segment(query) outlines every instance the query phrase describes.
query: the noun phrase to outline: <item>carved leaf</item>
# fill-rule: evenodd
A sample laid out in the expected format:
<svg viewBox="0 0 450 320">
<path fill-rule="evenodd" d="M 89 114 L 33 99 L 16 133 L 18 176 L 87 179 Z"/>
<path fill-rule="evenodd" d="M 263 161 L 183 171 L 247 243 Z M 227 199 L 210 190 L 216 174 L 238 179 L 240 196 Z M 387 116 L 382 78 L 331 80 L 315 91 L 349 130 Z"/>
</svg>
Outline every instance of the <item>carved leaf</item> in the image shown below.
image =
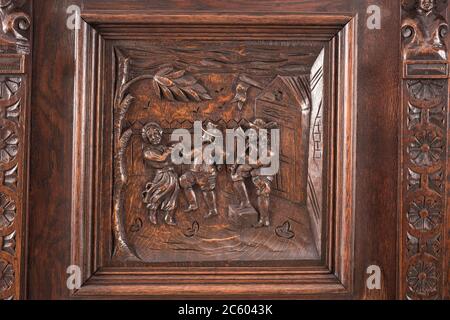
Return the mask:
<svg viewBox="0 0 450 320">
<path fill-rule="evenodd" d="M 15 77 L 0 76 L 0 99 L 10 99 L 19 89 L 21 85 L 21 78 Z"/>
<path fill-rule="evenodd" d="M 153 79 L 153 85 L 155 93 L 160 99 L 165 99 L 169 101 L 176 101 L 187 102 L 191 101 L 200 102 L 206 100 L 211 100 L 212 98 L 207 91 L 194 77 L 187 75 L 185 70 L 174 71 L 173 67 L 168 67 L 162 69 L 157 72 Z"/>
<path fill-rule="evenodd" d="M 3 193 L 0 193 L 0 230 L 7 228 L 12 225 L 15 219 L 16 215 L 16 205 L 15 203 L 10 197 Z"/>
<path fill-rule="evenodd" d="M 16 247 L 16 233 L 15 231 L 10 234 L 3 237 L 2 246 L 1 245 L 1 250 L 6 252 L 12 255 L 14 255 Z"/>
<path fill-rule="evenodd" d="M 14 269 L 12 265 L 6 261 L 2 259 L 0 259 L 0 292 L 9 290 L 13 284 L 14 282 Z"/>
<path fill-rule="evenodd" d="M 295 237 L 295 233 L 291 230 L 291 226 L 289 221 L 286 221 L 283 225 L 276 228 L 276 232 L 277 236 L 287 239 L 292 239 Z"/>
<path fill-rule="evenodd" d="M 196 221 L 194 221 L 191 228 L 188 229 L 184 234 L 186 237 L 191 238 L 195 236 L 198 232 L 200 230 L 200 226 L 198 222 Z"/>
<path fill-rule="evenodd" d="M 0 127 L 0 164 L 5 164 L 10 162 L 17 156 L 18 152 L 18 148 L 19 140 L 17 136 L 14 132 L 9 129 L 5 127 Z"/>
</svg>

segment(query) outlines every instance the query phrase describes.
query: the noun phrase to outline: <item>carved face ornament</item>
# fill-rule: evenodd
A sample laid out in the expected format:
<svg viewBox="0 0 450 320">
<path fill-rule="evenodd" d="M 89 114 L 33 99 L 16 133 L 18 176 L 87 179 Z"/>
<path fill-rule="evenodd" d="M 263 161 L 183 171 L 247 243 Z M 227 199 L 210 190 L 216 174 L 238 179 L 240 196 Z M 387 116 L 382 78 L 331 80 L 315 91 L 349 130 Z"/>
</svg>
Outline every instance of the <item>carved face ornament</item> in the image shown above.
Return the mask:
<svg viewBox="0 0 450 320">
<path fill-rule="evenodd" d="M 435 3 L 434 5 L 434 0 L 420 0 L 420 6 L 419 4 L 420 9 L 426 12 L 426 13 L 430 12 L 434 9 Z"/>
<path fill-rule="evenodd" d="M 156 145 L 160 144 L 162 140 L 162 129 L 159 125 L 151 123 L 150 123 L 143 128 L 143 134 L 144 138 L 148 139 L 148 140 L 151 144 Z"/>
</svg>

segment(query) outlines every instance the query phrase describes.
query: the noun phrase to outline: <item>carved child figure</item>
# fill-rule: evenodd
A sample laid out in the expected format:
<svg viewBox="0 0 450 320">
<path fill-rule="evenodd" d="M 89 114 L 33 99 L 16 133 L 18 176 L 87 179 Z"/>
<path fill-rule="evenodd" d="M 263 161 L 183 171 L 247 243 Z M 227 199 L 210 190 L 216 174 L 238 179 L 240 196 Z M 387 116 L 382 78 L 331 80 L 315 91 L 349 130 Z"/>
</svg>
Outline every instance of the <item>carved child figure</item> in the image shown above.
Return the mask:
<svg viewBox="0 0 450 320">
<path fill-rule="evenodd" d="M 205 216 L 205 218 L 209 218 L 218 215 L 216 196 L 215 191 L 217 179 L 217 172 L 221 170 L 221 166 L 214 163 L 207 163 L 204 160 L 200 163 L 194 163 L 190 166 L 189 171 L 182 175 L 180 179 L 180 184 L 184 191 L 188 203 L 188 207 L 184 212 L 191 212 L 195 211 L 199 208 L 196 195 L 193 186 L 198 185 L 202 191 L 204 200 L 208 208 L 208 212 Z M 187 156 L 194 160 L 198 156 L 202 156 L 203 152 L 203 147 L 214 142 L 214 137 L 211 133 L 219 127 L 211 123 L 208 123 L 206 131 L 203 136 L 203 146 L 199 149 L 195 149 Z"/>
<path fill-rule="evenodd" d="M 179 191 L 178 176 L 174 169 L 171 159 L 171 154 L 174 147 L 169 147 L 162 144 L 162 138 L 163 130 L 157 123 L 147 123 L 142 130 L 143 139 L 150 144 L 144 148 L 143 152 L 144 158 L 148 165 L 155 169 L 156 171 L 153 181 L 148 183 L 143 193 L 144 198 L 144 202 L 147 206 L 150 222 L 157 225 L 157 211 L 160 210 L 165 213 L 165 222 L 169 225 L 177 225 L 174 217 L 177 206 L 177 202 Z"/>
<path fill-rule="evenodd" d="M 415 9 L 410 13 L 408 18 L 404 20 L 402 28 L 403 36 L 405 40 L 404 58 L 407 60 L 447 60 L 447 51 L 445 43 L 445 38 L 448 31 L 448 26 L 443 16 L 438 13 L 438 6 L 436 0 L 418 0 L 414 1 Z"/>
</svg>

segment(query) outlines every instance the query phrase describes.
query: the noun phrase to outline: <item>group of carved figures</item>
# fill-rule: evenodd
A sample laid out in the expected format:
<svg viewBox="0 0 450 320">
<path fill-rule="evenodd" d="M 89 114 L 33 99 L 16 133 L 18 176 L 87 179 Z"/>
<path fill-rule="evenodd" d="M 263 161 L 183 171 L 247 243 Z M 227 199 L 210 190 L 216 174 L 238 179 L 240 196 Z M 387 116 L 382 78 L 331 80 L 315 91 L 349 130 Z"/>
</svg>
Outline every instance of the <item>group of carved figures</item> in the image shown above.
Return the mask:
<svg viewBox="0 0 450 320">
<path fill-rule="evenodd" d="M 169 225 L 176 225 L 175 213 L 176 213 L 179 194 L 181 189 L 183 190 L 188 206 L 185 210 L 186 214 L 199 209 L 197 197 L 193 187 L 198 186 L 202 192 L 203 198 L 208 209 L 205 218 L 210 218 L 219 215 L 216 196 L 216 186 L 218 173 L 223 170 L 224 165 L 215 163 L 198 163 L 194 161 L 183 175 L 179 178 L 171 157 L 176 144 L 163 144 L 163 130 L 159 124 L 152 122 L 143 126 L 142 135 L 146 145 L 143 150 L 143 156 L 145 161 L 155 172 L 153 180 L 147 184 L 143 193 L 144 202 L 147 209 L 150 222 L 156 225 L 158 224 L 158 213 L 163 213 L 165 223 Z M 273 176 L 264 175 L 262 169 L 266 166 L 261 163 L 251 164 L 247 161 L 243 164 L 236 164 L 228 166 L 235 194 L 240 203 L 236 206 L 238 212 L 252 211 L 256 212 L 250 201 L 249 195 L 244 179 L 251 178 L 257 192 L 258 212 L 258 221 L 253 227 L 266 227 L 270 226 L 269 210 L 271 187 Z M 210 129 L 217 129 L 217 126 L 209 122 L 202 138 L 202 150 L 194 148 L 188 156 L 194 159 L 197 153 L 202 152 L 203 148 L 214 142 L 214 136 L 208 133 Z M 276 124 L 268 123 L 261 119 L 257 119 L 249 125 L 257 132 L 261 129 L 275 128 Z M 246 154 L 250 146 L 246 145 Z"/>
</svg>

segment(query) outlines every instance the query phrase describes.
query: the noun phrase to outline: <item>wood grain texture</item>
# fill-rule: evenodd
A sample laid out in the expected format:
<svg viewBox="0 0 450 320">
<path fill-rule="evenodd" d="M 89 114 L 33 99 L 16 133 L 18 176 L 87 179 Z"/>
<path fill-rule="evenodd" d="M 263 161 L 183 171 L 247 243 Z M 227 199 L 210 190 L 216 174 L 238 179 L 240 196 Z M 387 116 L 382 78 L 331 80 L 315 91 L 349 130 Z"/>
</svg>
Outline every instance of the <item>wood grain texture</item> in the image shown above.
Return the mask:
<svg viewBox="0 0 450 320">
<path fill-rule="evenodd" d="M 74 70 L 74 58 L 75 32 L 66 28 L 67 17 L 66 8 L 78 1 L 42 1 L 35 9 L 34 15 L 36 20 L 34 41 L 32 99 L 33 105 L 31 116 L 32 127 L 31 132 L 30 173 L 30 198 L 33 214 L 30 215 L 28 278 L 29 282 L 27 299 L 63 299 L 69 296 L 66 284 L 67 277 L 66 270 L 70 263 L 70 215 L 72 191 L 70 187 L 72 155 L 72 137 Z M 49 12 L 60 12 L 56 15 L 49 15 Z M 47 37 L 53 34 L 52 41 Z M 54 30 L 62 30 L 55 34 Z"/>
</svg>

